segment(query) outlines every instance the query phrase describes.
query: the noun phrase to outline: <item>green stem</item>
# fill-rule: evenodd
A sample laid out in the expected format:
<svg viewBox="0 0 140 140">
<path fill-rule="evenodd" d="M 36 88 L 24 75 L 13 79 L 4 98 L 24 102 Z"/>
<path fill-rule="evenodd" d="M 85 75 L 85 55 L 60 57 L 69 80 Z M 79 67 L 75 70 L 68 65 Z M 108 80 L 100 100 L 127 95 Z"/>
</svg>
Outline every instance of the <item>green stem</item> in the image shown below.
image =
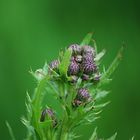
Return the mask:
<svg viewBox="0 0 140 140">
<path fill-rule="evenodd" d="M 68 133 L 67 129 L 68 131 L 67 125 L 66 125 L 68 121 L 68 117 L 66 107 L 65 109 L 66 99 L 66 95 L 68 92 L 68 91 L 67 87 L 65 83 L 64 82 L 61 90 L 61 92 L 63 101 L 64 107 L 63 105 L 65 112 L 64 113 L 63 120 L 61 126 L 60 134 L 59 137 L 60 135 L 59 140 L 68 140 Z"/>
<path fill-rule="evenodd" d="M 68 140 L 68 133 L 64 131 L 61 136 L 61 139 L 59 140 Z"/>
</svg>

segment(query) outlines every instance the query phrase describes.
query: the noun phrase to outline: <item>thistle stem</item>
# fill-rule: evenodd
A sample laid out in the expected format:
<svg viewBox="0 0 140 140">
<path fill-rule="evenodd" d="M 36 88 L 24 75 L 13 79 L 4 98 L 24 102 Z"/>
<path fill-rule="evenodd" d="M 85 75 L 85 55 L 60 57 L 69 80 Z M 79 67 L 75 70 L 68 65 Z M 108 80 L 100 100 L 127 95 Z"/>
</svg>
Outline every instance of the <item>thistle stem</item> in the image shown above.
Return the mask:
<svg viewBox="0 0 140 140">
<path fill-rule="evenodd" d="M 60 140 L 68 140 L 68 133 L 64 131 L 61 135 L 61 136 Z"/>
</svg>

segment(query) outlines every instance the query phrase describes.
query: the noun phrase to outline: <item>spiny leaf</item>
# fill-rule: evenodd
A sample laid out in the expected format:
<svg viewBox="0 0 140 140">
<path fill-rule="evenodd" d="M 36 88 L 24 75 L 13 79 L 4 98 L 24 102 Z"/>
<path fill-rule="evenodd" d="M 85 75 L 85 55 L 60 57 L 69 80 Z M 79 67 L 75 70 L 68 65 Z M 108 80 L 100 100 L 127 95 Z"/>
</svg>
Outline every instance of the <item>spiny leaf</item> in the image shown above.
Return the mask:
<svg viewBox="0 0 140 140">
<path fill-rule="evenodd" d="M 15 140 L 15 136 L 14 135 L 11 127 L 9 123 L 6 121 L 7 129 L 8 127 L 9 133 L 10 135 L 12 140 Z"/>
<path fill-rule="evenodd" d="M 117 133 L 116 133 L 111 137 L 106 140 L 115 140 L 117 135 Z"/>
<path fill-rule="evenodd" d="M 133 136 L 131 140 L 134 140 L 135 137 Z"/>
<path fill-rule="evenodd" d="M 124 46 L 122 46 L 114 60 L 107 70 L 105 74 L 103 75 L 101 79 L 108 78 L 110 77 L 115 70 L 119 64 L 121 59 L 122 59 L 122 54 L 124 50 Z"/>
<path fill-rule="evenodd" d="M 92 33 L 88 33 L 85 37 L 80 45 L 81 46 L 88 45 L 90 42 L 92 38 Z"/>
<path fill-rule="evenodd" d="M 107 102 L 102 104 L 100 104 L 95 106 L 96 111 L 97 110 L 100 109 L 104 107 L 110 103 L 110 101 Z"/>
<path fill-rule="evenodd" d="M 124 50 L 124 46 L 122 46 L 114 60 L 107 70 L 107 71 L 104 72 L 101 77 L 100 82 L 98 85 L 98 87 L 99 87 L 106 83 L 107 81 L 108 83 L 108 80 L 114 71 L 115 71 L 119 64 L 121 59 L 122 59 L 122 54 Z"/>
<path fill-rule="evenodd" d="M 92 134 L 92 135 L 89 140 L 97 140 L 97 128 L 95 128 L 93 133 Z"/>
<path fill-rule="evenodd" d="M 28 103 L 32 103 L 30 102 L 32 101 L 28 92 L 26 92 L 26 95 Z"/>
<path fill-rule="evenodd" d="M 33 70 L 32 69 L 28 72 L 38 81 L 42 80 L 45 76 L 45 74 L 43 70 L 44 69 L 37 69 L 34 73 Z"/>
<path fill-rule="evenodd" d="M 43 70 L 45 74 L 48 74 L 48 63 L 46 61 L 43 67 Z"/>
<path fill-rule="evenodd" d="M 107 96 L 109 92 L 110 91 L 106 91 L 104 90 L 102 91 L 98 91 L 95 97 L 95 100 L 98 101 Z"/>
<path fill-rule="evenodd" d="M 106 51 L 104 48 L 101 52 L 96 55 L 95 60 L 97 62 L 105 55 Z"/>
<path fill-rule="evenodd" d="M 96 54 L 98 54 L 98 50 L 96 42 L 94 39 L 91 39 L 91 43 L 92 43 L 95 49 Z"/>
<path fill-rule="evenodd" d="M 69 135 L 69 140 L 71 140 L 76 139 L 81 137 L 81 135 L 78 135 L 73 132 L 72 131 Z"/>
<path fill-rule="evenodd" d="M 33 118 L 32 122 L 33 124 L 32 125 L 34 126 L 40 137 L 41 139 L 42 135 L 42 132 L 38 123 L 38 121 L 40 117 L 40 110 L 42 99 L 42 95 L 44 91 L 46 86 L 46 82 L 48 81 L 48 77 L 47 76 L 41 80 L 38 84 L 37 88 L 36 88 L 32 102 L 32 107 L 33 113 L 32 120 Z"/>
<path fill-rule="evenodd" d="M 72 53 L 72 51 L 67 49 L 65 52 L 64 56 L 63 57 L 60 65 L 59 68 L 60 75 L 63 76 L 67 77 L 67 73 L 69 65 L 70 65 L 70 61 Z"/>
</svg>

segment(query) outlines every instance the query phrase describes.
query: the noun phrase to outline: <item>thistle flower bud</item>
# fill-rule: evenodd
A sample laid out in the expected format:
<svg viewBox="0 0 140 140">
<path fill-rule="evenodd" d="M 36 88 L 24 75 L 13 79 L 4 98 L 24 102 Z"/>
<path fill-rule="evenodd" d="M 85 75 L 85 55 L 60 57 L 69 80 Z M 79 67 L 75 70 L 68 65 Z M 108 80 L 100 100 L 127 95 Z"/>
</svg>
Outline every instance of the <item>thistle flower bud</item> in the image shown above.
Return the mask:
<svg viewBox="0 0 140 140">
<path fill-rule="evenodd" d="M 40 121 L 43 122 L 45 121 L 46 115 L 50 118 L 52 118 L 54 116 L 54 112 L 50 109 L 44 109 L 42 112 L 41 116 Z"/>
<path fill-rule="evenodd" d="M 73 62 L 72 60 L 69 66 L 68 73 L 70 75 L 77 75 L 80 69 L 79 67 L 79 63 L 78 65 L 75 60 Z"/>
<path fill-rule="evenodd" d="M 67 48 L 73 51 L 71 52 L 74 54 L 81 54 L 81 48 L 78 44 L 75 44 L 71 45 Z"/>
<path fill-rule="evenodd" d="M 92 54 L 95 58 L 95 49 L 90 46 L 86 46 L 88 45 L 82 47 L 83 53 L 84 54 Z"/>
<path fill-rule="evenodd" d="M 84 74 L 82 76 L 82 80 L 84 81 L 88 81 L 90 77 L 88 76 L 90 75 Z"/>
<path fill-rule="evenodd" d="M 101 75 L 99 74 L 95 74 L 94 79 L 94 81 L 98 82 L 100 79 Z"/>
<path fill-rule="evenodd" d="M 49 65 L 52 70 L 58 70 L 58 69 L 60 62 L 59 60 L 56 60 L 52 61 Z"/>
<path fill-rule="evenodd" d="M 84 101 L 85 102 L 89 100 L 90 96 L 88 90 L 86 88 L 82 88 L 78 90 L 76 98 L 77 99 L 81 101 Z"/>
<path fill-rule="evenodd" d="M 44 122 L 46 118 L 47 117 L 53 121 L 53 127 L 56 126 L 57 122 L 55 116 L 55 115 L 52 109 L 44 109 L 41 114 L 40 121 L 40 122 Z"/>
<path fill-rule="evenodd" d="M 75 99 L 73 102 L 73 106 L 75 107 L 76 106 L 77 107 L 81 105 L 82 103 L 82 101 Z"/>
<path fill-rule="evenodd" d="M 84 74 L 93 74 L 91 73 L 96 72 L 97 67 L 95 63 L 89 62 L 88 61 L 83 63 L 82 62 L 82 67 L 81 67 Z"/>
</svg>

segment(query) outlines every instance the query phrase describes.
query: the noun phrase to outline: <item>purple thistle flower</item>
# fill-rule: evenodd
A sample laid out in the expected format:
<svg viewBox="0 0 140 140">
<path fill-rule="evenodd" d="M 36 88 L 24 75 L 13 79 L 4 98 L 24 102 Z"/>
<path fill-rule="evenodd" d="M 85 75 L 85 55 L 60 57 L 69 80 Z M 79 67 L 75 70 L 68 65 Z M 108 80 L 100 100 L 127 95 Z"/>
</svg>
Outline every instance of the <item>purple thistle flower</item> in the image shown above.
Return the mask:
<svg viewBox="0 0 140 140">
<path fill-rule="evenodd" d="M 59 60 L 56 60 L 52 61 L 49 65 L 49 67 L 53 70 L 57 70 L 59 66 L 60 62 Z"/>
<path fill-rule="evenodd" d="M 80 69 L 79 64 L 77 64 L 75 60 L 73 62 L 72 60 L 69 66 L 68 74 L 71 75 L 77 75 Z"/>
<path fill-rule="evenodd" d="M 73 102 L 72 103 L 73 107 L 77 107 L 81 105 L 85 105 L 90 102 L 92 98 L 91 97 L 87 89 L 85 88 L 80 88 L 79 90 L 78 88 L 77 94 Z"/>
<path fill-rule="evenodd" d="M 75 44 L 71 45 L 67 48 L 73 51 L 71 52 L 74 54 L 81 54 L 81 48 L 78 44 Z"/>
<path fill-rule="evenodd" d="M 82 69 L 83 73 L 88 74 L 93 74 L 91 73 L 96 72 L 97 68 L 96 64 L 91 62 L 86 61 L 88 62 L 83 62 L 82 65 Z"/>
<path fill-rule="evenodd" d="M 82 88 L 78 90 L 76 98 L 77 100 L 84 101 L 85 102 L 89 100 L 90 96 L 88 90 L 86 88 Z"/>
</svg>

